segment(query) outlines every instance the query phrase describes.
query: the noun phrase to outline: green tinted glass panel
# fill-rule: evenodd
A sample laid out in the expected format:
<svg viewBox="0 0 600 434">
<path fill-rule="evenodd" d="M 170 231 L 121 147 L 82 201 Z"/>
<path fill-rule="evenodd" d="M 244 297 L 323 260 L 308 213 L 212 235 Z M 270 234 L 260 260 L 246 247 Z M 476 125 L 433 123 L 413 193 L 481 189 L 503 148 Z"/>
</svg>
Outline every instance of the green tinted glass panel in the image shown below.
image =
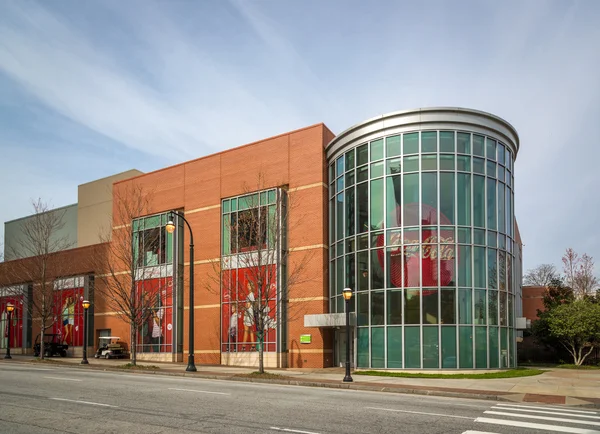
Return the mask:
<svg viewBox="0 0 600 434">
<path fill-rule="evenodd" d="M 496 163 L 493 162 L 488 160 L 486 163 L 487 169 L 486 167 L 486 172 L 488 177 L 496 178 L 497 177 L 496 170 Z"/>
<path fill-rule="evenodd" d="M 141 228 L 140 220 L 134 220 L 132 224 L 132 228 L 133 232 L 138 232 Z"/>
<path fill-rule="evenodd" d="M 504 165 L 505 163 L 505 147 L 502 143 L 498 142 L 497 144 L 498 146 L 497 151 L 497 155 L 498 159 L 497 160 L 500 164 Z"/>
<path fill-rule="evenodd" d="M 487 236 L 487 243 L 488 247 L 497 247 L 497 239 L 498 237 L 496 232 L 492 231 L 488 231 Z"/>
<path fill-rule="evenodd" d="M 458 228 L 458 242 L 461 243 L 470 244 L 471 242 L 471 229 L 469 228 Z"/>
<path fill-rule="evenodd" d="M 440 224 L 454 224 L 455 220 L 454 216 L 455 214 L 455 197 L 455 177 L 454 173 L 448 173 L 442 172 L 440 175 Z"/>
<path fill-rule="evenodd" d="M 392 291 L 387 291 L 387 324 L 402 324 L 402 297 L 403 293 L 399 290 L 394 290 Z"/>
<path fill-rule="evenodd" d="M 477 135 L 473 135 L 473 155 L 475 155 L 483 157 L 485 156 L 485 146 L 484 137 L 482 136 Z"/>
<path fill-rule="evenodd" d="M 468 133 L 459 133 L 461 132 L 457 133 L 457 151 L 458 153 L 469 154 L 471 153 L 471 135 Z"/>
<path fill-rule="evenodd" d="M 489 327 L 488 333 L 489 339 L 489 353 L 490 363 L 489 368 L 491 369 L 499 367 L 499 342 L 498 327 Z"/>
<path fill-rule="evenodd" d="M 470 326 L 459 326 L 459 368 L 473 368 L 473 328 Z"/>
<path fill-rule="evenodd" d="M 476 355 L 475 368 L 487 368 L 487 352 L 488 354 L 487 345 L 487 327 L 475 327 L 475 343 Z"/>
<path fill-rule="evenodd" d="M 437 152 L 437 130 L 432 132 L 422 132 L 421 139 L 421 149 L 422 153 L 433 153 Z"/>
<path fill-rule="evenodd" d="M 423 155 L 421 158 L 421 170 L 436 170 L 437 168 L 437 155 Z"/>
<path fill-rule="evenodd" d="M 491 160 L 496 160 L 496 141 L 492 139 L 488 138 L 486 140 L 487 154 L 487 158 Z"/>
<path fill-rule="evenodd" d="M 498 325 L 498 291 L 494 290 L 488 290 L 488 325 Z"/>
<path fill-rule="evenodd" d="M 374 326 L 380 325 L 384 325 L 385 316 L 384 297 L 384 292 L 379 291 L 377 292 L 371 292 L 371 325 Z"/>
<path fill-rule="evenodd" d="M 148 217 L 144 219 L 144 229 L 156 228 L 157 227 L 161 226 L 161 222 L 160 215 L 156 215 L 154 216 Z"/>
<path fill-rule="evenodd" d="M 392 158 L 394 159 L 387 160 L 386 164 L 387 170 L 386 168 L 386 173 L 389 175 L 400 174 L 401 172 L 402 163 L 402 159 L 400 158 Z"/>
<path fill-rule="evenodd" d="M 371 173 L 370 177 L 373 178 L 383 176 L 384 172 L 384 162 L 377 162 L 371 164 Z"/>
<path fill-rule="evenodd" d="M 417 205 L 419 202 L 419 173 L 403 175 L 403 210 L 404 214 L 403 218 L 404 226 L 414 226 L 419 224 L 418 210 Z"/>
<path fill-rule="evenodd" d="M 369 328 L 358 328 L 357 335 L 357 365 L 364 368 L 369 367 Z"/>
<path fill-rule="evenodd" d="M 452 326 L 441 326 L 441 337 L 442 359 L 442 368 L 457 368 L 457 360 L 456 331 L 456 327 Z"/>
<path fill-rule="evenodd" d="M 343 258 L 339 258 L 335 261 L 336 265 L 336 295 L 341 295 L 344 288 L 344 262 Z"/>
<path fill-rule="evenodd" d="M 388 157 L 397 156 L 401 154 L 401 136 L 391 136 L 386 138 L 386 156 Z"/>
<path fill-rule="evenodd" d="M 367 180 L 368 178 L 368 166 L 364 165 L 366 166 L 364 166 L 357 168 L 357 182 L 361 182 Z"/>
<path fill-rule="evenodd" d="M 496 181 L 488 178 L 487 181 L 487 229 L 496 229 L 497 225 L 497 221 L 496 220 L 497 216 L 496 207 Z"/>
<path fill-rule="evenodd" d="M 475 175 L 473 177 L 473 222 L 474 226 L 485 227 L 485 178 L 481 176 Z"/>
<path fill-rule="evenodd" d="M 437 221 L 437 173 L 422 173 L 422 198 L 421 202 L 422 206 L 422 212 L 421 221 L 423 225 L 435 225 Z"/>
<path fill-rule="evenodd" d="M 486 279 L 486 249 L 483 247 L 473 247 L 474 273 L 474 286 L 480 288 L 487 288 Z"/>
<path fill-rule="evenodd" d="M 453 131 L 440 131 L 440 152 L 455 152 L 455 135 Z"/>
<path fill-rule="evenodd" d="M 371 328 L 371 368 L 385 368 L 385 347 L 384 336 L 385 330 L 382 326 L 377 328 Z"/>
<path fill-rule="evenodd" d="M 341 193 L 336 196 L 336 239 L 339 240 L 343 238 L 344 230 L 344 203 L 343 198 L 345 194 Z"/>
<path fill-rule="evenodd" d="M 341 156 L 337 158 L 336 163 L 336 177 L 340 176 L 344 171 L 344 158 L 345 157 Z"/>
<path fill-rule="evenodd" d="M 230 232 L 231 228 L 230 221 L 230 215 L 224 215 L 223 218 L 222 235 L 223 233 L 223 255 L 227 255 L 231 254 L 231 237 Z"/>
<path fill-rule="evenodd" d="M 383 196 L 384 193 L 383 188 L 383 179 L 379 179 L 371 181 L 370 213 L 371 219 L 371 230 L 375 229 L 379 229 L 383 228 L 384 203 Z"/>
<path fill-rule="evenodd" d="M 486 243 L 486 235 L 485 230 L 478 229 L 474 229 L 474 244 L 483 245 L 487 244 Z"/>
<path fill-rule="evenodd" d="M 454 155 L 446 154 L 441 154 L 440 156 L 440 160 L 439 167 L 440 165 L 440 170 L 449 170 L 453 171 L 455 168 L 455 157 Z"/>
<path fill-rule="evenodd" d="M 405 296 L 404 303 L 404 320 L 405 324 L 420 324 L 421 317 L 420 316 L 420 298 L 418 289 L 408 289 L 404 291 Z"/>
<path fill-rule="evenodd" d="M 402 327 L 387 327 L 387 354 L 388 360 L 387 367 L 391 369 L 392 368 L 402 368 Z"/>
<path fill-rule="evenodd" d="M 357 293 L 357 326 L 368 326 L 369 316 L 369 307 L 368 302 L 369 304 L 368 292 L 363 293 Z"/>
<path fill-rule="evenodd" d="M 457 158 L 457 170 L 459 171 L 463 171 L 470 172 L 471 170 L 471 158 L 472 157 L 459 155 Z"/>
<path fill-rule="evenodd" d="M 420 368 L 420 363 L 421 359 L 420 350 L 421 347 L 420 342 L 420 327 L 405 327 L 404 345 L 405 361 L 405 368 Z"/>
<path fill-rule="evenodd" d="M 347 171 L 354 168 L 354 157 L 355 159 L 354 149 L 352 149 L 345 154 L 345 165 L 346 171 Z"/>
<path fill-rule="evenodd" d="M 230 211 L 230 200 L 223 200 L 222 205 L 223 212 L 225 213 Z"/>
<path fill-rule="evenodd" d="M 418 153 L 419 149 L 419 137 L 418 133 L 410 133 L 408 134 L 404 134 L 403 139 L 403 155 L 414 154 Z"/>
<path fill-rule="evenodd" d="M 419 161 L 418 157 L 414 156 L 410 157 L 408 157 L 404 158 L 403 163 L 404 161 L 404 172 L 414 172 L 419 170 Z"/>
<path fill-rule="evenodd" d="M 439 368 L 439 344 L 438 327 L 426 326 L 423 329 L 423 368 Z"/>
<path fill-rule="evenodd" d="M 236 199 L 232 199 L 231 202 L 231 210 L 233 211 L 237 211 L 238 207 L 237 208 L 238 202 L 238 200 Z"/>
<path fill-rule="evenodd" d="M 260 195 L 260 205 L 263 206 L 267 204 L 267 193 L 265 192 L 261 192 Z M 343 182 L 344 178 L 342 176 L 340 179 L 342 187 L 343 189 Z M 340 158 L 342 158 L 341 156 Z"/>
<path fill-rule="evenodd" d="M 471 250 L 471 246 L 458 245 L 458 285 L 463 286 L 470 287 L 472 280 Z"/>
<path fill-rule="evenodd" d="M 401 210 L 399 206 L 401 198 L 402 179 L 401 174 L 397 176 L 391 176 L 386 178 L 386 223 L 387 227 L 395 227 L 400 226 L 401 222 L 400 214 Z"/>
<path fill-rule="evenodd" d="M 357 184 L 356 191 L 356 197 L 357 219 L 357 228 L 356 233 L 362 233 L 368 231 L 369 227 L 368 221 L 369 203 L 368 187 L 368 183 Z"/>
<path fill-rule="evenodd" d="M 329 167 L 329 181 L 331 184 L 335 178 L 335 165 L 333 164 L 332 163 Z"/>
<path fill-rule="evenodd" d="M 478 325 L 486 325 L 487 311 L 487 304 L 486 302 L 487 298 L 486 294 L 486 290 L 480 289 L 474 290 L 474 323 Z"/>
<path fill-rule="evenodd" d="M 494 289 L 498 289 L 497 282 L 498 278 L 497 257 L 497 249 L 488 249 L 488 259 L 487 263 L 488 267 L 488 288 Z"/>
<path fill-rule="evenodd" d="M 354 235 L 355 231 L 355 191 L 354 187 L 351 187 L 346 190 L 345 195 L 345 207 L 346 211 L 345 213 L 346 217 L 345 222 L 345 235 L 348 236 Z"/>
<path fill-rule="evenodd" d="M 374 161 L 379 160 L 383 158 L 383 139 L 379 139 L 372 142 L 371 143 L 371 161 Z"/>
<path fill-rule="evenodd" d="M 481 158 L 474 157 L 472 160 L 473 166 L 473 172 L 476 173 L 481 174 L 485 174 L 485 160 Z"/>
<path fill-rule="evenodd" d="M 458 302 L 459 320 L 459 324 L 472 324 L 472 290 L 467 288 L 460 288 L 458 291 Z"/>
<path fill-rule="evenodd" d="M 498 183 L 498 231 L 502 233 L 506 233 L 506 224 L 505 203 L 505 185 L 502 183 Z"/>
<path fill-rule="evenodd" d="M 360 166 L 364 164 L 368 163 L 368 146 L 366 143 L 365 145 L 359 146 L 357 149 L 357 166 Z"/>
<path fill-rule="evenodd" d="M 471 223 L 471 174 L 457 173 L 457 224 L 462 225 L 469 226 Z"/>
</svg>

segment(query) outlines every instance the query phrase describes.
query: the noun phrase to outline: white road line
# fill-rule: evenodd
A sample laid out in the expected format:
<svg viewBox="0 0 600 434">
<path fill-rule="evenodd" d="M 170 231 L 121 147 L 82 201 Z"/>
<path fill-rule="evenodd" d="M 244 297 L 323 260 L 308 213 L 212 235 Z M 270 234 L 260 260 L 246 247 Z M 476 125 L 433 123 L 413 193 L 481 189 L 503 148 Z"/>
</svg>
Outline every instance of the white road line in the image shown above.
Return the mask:
<svg viewBox="0 0 600 434">
<path fill-rule="evenodd" d="M 274 430 L 286 432 L 300 433 L 303 434 L 318 434 L 320 433 L 306 431 L 289 429 L 285 428 L 274 427 L 270 427 L 271 430 Z"/>
<path fill-rule="evenodd" d="M 106 407 L 118 408 L 118 406 L 111 405 L 107 404 L 91 402 L 78 400 L 73 400 L 61 398 L 48 398 L 52 400 L 71 402 L 89 405 L 103 406 Z"/>
<path fill-rule="evenodd" d="M 519 412 L 523 412 L 543 414 L 547 414 L 554 415 L 576 417 L 583 418 L 600 420 L 600 416 L 595 416 L 584 414 L 580 414 L 566 413 L 558 411 L 549 411 L 539 410 L 526 408 L 498 408 L 494 407 L 492 410 L 494 409 L 506 411 Z M 518 413 L 512 413 L 515 415 Z"/>
<path fill-rule="evenodd" d="M 174 388 L 170 388 L 167 390 L 184 391 L 189 392 L 204 393 L 209 394 L 228 395 L 232 395 L 229 393 L 215 392 L 198 390 L 188 389 Z"/>
<path fill-rule="evenodd" d="M 497 434 L 499 433 L 486 432 L 471 430 L 469 430 L 462 433 L 463 434 Z"/>
<path fill-rule="evenodd" d="M 84 380 L 79 379 L 68 378 L 56 377 L 49 377 L 47 376 L 42 378 L 50 379 L 61 380 L 67 381 L 71 381 L 80 382 Z"/>
<path fill-rule="evenodd" d="M 474 420 L 477 422 L 486 423 L 506 426 L 510 426 L 542 430 L 576 434 L 600 434 L 600 431 L 567 427 L 563 426 L 542 424 L 526 422 L 514 421 L 480 417 Z"/>
<path fill-rule="evenodd" d="M 592 411 L 575 410 L 563 407 L 555 406 L 537 406 L 527 405 L 509 404 L 499 403 L 495 406 L 521 408 L 540 409 L 546 410 L 551 409 L 556 409 L 562 411 L 575 413 L 592 414 L 598 414 L 598 412 Z"/>
<path fill-rule="evenodd" d="M 23 367 L 11 366 L 11 370 L 14 369 L 20 370 L 35 371 L 50 371 L 57 370 L 54 368 L 35 368 Z M 0 371 L 2 370 L 1 368 Z"/>
<path fill-rule="evenodd" d="M 485 411 L 484 414 L 490 414 L 522 418 L 526 418 L 559 422 L 563 422 L 577 424 L 583 424 L 587 425 L 600 426 L 600 422 L 562 418 L 543 416 L 524 414 L 518 414 L 506 412 L 490 411 Z"/>
<path fill-rule="evenodd" d="M 473 418 L 471 417 L 459 416 L 446 414 L 425 412 L 413 411 L 394 409 L 381 408 L 371 407 L 365 407 L 365 409 L 378 410 L 394 412 L 408 413 L 411 414 L 418 414 L 436 416 L 465 419 L 473 420 Z"/>
</svg>

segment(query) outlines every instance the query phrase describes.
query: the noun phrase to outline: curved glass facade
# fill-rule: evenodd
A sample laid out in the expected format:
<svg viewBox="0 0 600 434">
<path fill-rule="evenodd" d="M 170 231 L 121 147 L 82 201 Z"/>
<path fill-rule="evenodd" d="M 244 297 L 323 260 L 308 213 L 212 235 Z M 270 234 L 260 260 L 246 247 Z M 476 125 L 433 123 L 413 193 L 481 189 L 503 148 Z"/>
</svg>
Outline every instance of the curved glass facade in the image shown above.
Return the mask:
<svg viewBox="0 0 600 434">
<path fill-rule="evenodd" d="M 480 112 L 465 111 L 446 119 L 444 110 L 438 110 L 429 122 L 405 122 L 406 115 L 355 127 L 337 137 L 328 145 L 330 216 L 330 312 L 345 312 L 342 291 L 346 286 L 355 290 L 350 309 L 356 313 L 356 361 L 359 368 L 446 369 L 487 369 L 515 366 L 514 312 L 516 283 L 514 269 L 513 161 L 518 147 L 518 138 L 513 128 L 500 119 Z M 502 128 L 492 128 L 497 123 L 514 135 L 502 133 Z"/>
</svg>

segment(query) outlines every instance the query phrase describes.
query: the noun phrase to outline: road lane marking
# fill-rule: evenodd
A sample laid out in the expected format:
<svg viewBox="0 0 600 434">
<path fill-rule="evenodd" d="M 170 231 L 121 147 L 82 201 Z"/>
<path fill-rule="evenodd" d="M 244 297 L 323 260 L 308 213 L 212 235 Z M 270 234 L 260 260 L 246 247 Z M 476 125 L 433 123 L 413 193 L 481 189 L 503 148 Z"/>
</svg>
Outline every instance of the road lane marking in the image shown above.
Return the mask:
<svg viewBox="0 0 600 434">
<path fill-rule="evenodd" d="M 50 379 L 61 380 L 67 381 L 71 381 L 80 382 L 84 380 L 79 379 L 68 378 L 58 377 L 49 377 L 47 376 L 42 378 Z"/>
<path fill-rule="evenodd" d="M 48 398 L 52 400 L 71 402 L 83 404 L 88 405 L 92 405 L 108 407 L 117 408 L 119 407 L 117 406 L 107 404 L 91 402 L 78 400 L 73 400 L 61 398 Z"/>
<path fill-rule="evenodd" d="M 545 420 L 557 422 L 564 422 L 578 424 L 592 425 L 596 426 L 600 426 L 600 422 L 562 418 L 551 417 L 547 416 L 532 415 L 526 414 L 519 414 L 506 412 L 494 411 L 485 411 L 484 414 L 490 414 L 523 418 L 528 418 L 532 419 Z"/>
<path fill-rule="evenodd" d="M 365 407 L 365 409 L 379 410 L 386 411 L 406 413 L 413 414 L 418 414 L 434 416 L 438 416 L 456 418 L 473 420 L 473 418 L 471 417 L 460 416 L 454 415 L 435 413 L 424 412 L 393 409 L 382 408 L 372 407 Z"/>
<path fill-rule="evenodd" d="M 170 388 L 167 390 L 183 391 L 201 393 L 211 394 L 226 395 L 232 395 L 229 393 L 218 392 L 206 391 L 189 389 L 174 388 Z"/>
<path fill-rule="evenodd" d="M 584 429 L 553 425 L 524 422 L 478 417 L 475 422 L 487 423 L 492 424 L 525 428 L 530 428 L 540 430 L 552 431 L 565 433 L 580 434 L 600 434 L 600 431 Z"/>
<path fill-rule="evenodd" d="M 35 368 L 23 367 L 11 366 L 10 369 L 20 370 L 35 371 L 52 371 L 56 369 L 52 368 Z"/>
<path fill-rule="evenodd" d="M 462 433 L 463 434 L 497 434 L 499 433 L 486 432 L 471 430 L 469 430 Z"/>
<path fill-rule="evenodd" d="M 531 407 L 532 409 L 522 407 L 518 408 L 495 408 L 498 410 L 510 411 L 515 412 L 524 412 L 531 413 L 546 414 L 564 416 L 578 417 L 580 418 L 595 419 L 599 420 L 600 416 L 594 416 L 585 414 L 581 414 L 565 413 L 558 411 L 548 411 L 533 409 L 535 407 Z M 516 415 L 518 413 L 512 413 Z M 539 406 L 535 408 L 540 408 Z"/>
<path fill-rule="evenodd" d="M 308 431 L 296 430 L 284 428 L 274 427 L 270 427 L 270 429 L 280 431 L 286 432 L 290 432 L 304 434 L 319 434 L 321 433 L 312 432 Z"/>
<path fill-rule="evenodd" d="M 574 413 L 592 414 L 593 415 L 598 414 L 598 412 L 592 411 L 574 410 L 563 407 L 549 406 L 535 406 L 527 405 L 509 404 L 499 403 L 495 405 L 497 406 L 506 407 L 510 407 L 511 410 L 516 408 L 537 409 L 545 410 L 552 409 L 556 409 L 562 411 Z"/>
</svg>

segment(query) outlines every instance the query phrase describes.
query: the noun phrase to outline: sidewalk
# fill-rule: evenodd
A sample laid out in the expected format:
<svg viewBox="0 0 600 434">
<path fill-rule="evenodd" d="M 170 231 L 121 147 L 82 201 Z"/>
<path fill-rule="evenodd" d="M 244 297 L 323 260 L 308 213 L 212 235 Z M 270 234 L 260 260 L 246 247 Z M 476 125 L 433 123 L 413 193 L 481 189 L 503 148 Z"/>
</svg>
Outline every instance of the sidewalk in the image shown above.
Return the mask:
<svg viewBox="0 0 600 434">
<path fill-rule="evenodd" d="M 255 372 L 256 368 L 213 365 L 197 365 L 197 372 L 185 372 L 186 363 L 139 362 L 138 364 L 158 366 L 159 370 L 125 370 L 131 373 L 170 375 L 214 379 L 334 388 L 400 393 L 445 396 L 518 402 L 532 402 L 600 407 L 600 370 L 582 370 L 550 369 L 546 372 L 537 376 L 502 379 L 435 379 L 364 376 L 353 372 L 353 383 L 343 383 L 344 368 L 306 369 L 291 368 L 287 369 L 270 369 L 266 371 L 282 376 L 276 379 L 263 379 L 239 376 Z M 50 358 L 58 365 L 72 365 L 83 369 L 124 370 L 117 367 L 129 361 L 123 360 L 89 359 L 89 365 L 80 365 L 80 358 Z M 0 363 L 35 363 L 32 356 L 14 355 L 12 360 L 0 359 Z"/>
</svg>

